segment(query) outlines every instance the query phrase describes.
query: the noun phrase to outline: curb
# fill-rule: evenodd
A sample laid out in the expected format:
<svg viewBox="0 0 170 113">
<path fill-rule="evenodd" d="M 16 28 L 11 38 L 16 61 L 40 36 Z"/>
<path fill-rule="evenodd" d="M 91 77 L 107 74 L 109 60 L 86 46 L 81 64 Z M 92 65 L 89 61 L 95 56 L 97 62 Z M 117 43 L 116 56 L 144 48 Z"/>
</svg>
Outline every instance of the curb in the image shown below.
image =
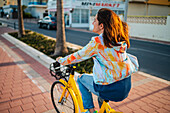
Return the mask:
<svg viewBox="0 0 170 113">
<path fill-rule="evenodd" d="M 138 74 L 142 74 L 141 75 L 152 79 L 157 80 L 166 84 L 170 85 L 170 81 L 160 78 L 154 76 L 140 71 L 138 71 Z"/>
<path fill-rule="evenodd" d="M 49 65 L 54 62 L 55 62 L 55 60 L 41 52 L 37 50 L 32 47 L 31 47 L 23 42 L 15 38 L 7 33 L 5 33 L 1 35 L 3 36 L 3 37 L 10 42 L 15 45 L 30 56 L 32 57 L 43 65 L 47 68 L 49 68 Z M 83 47 L 78 45 L 77 45 L 69 43 L 70 42 L 67 42 L 67 46 L 73 49 L 79 49 Z M 78 75 L 81 75 L 77 72 L 75 72 L 75 79 L 77 79 Z M 57 40 L 56 39 L 46 36 L 48 38 L 53 40 Z"/>
<path fill-rule="evenodd" d="M 11 36 L 7 33 L 4 33 L 2 36 L 10 42 L 15 45 L 26 53 L 30 55 L 32 57 L 36 59 L 38 58 L 44 61 L 45 64 L 49 64 L 49 63 L 55 62 L 55 60 L 49 57 L 43 53 L 31 47 L 19 40 Z M 48 66 L 44 65 L 47 67 L 49 67 L 49 65 Z"/>
</svg>

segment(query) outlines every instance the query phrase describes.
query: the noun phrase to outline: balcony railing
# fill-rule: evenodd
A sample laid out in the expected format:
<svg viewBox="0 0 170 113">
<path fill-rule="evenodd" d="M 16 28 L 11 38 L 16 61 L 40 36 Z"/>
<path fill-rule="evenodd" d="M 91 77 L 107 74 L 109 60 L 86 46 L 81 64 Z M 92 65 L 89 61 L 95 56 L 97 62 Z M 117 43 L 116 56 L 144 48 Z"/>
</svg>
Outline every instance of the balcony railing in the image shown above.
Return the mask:
<svg viewBox="0 0 170 113">
<path fill-rule="evenodd" d="M 151 17 L 153 16 L 149 17 L 140 17 L 132 16 L 128 16 L 127 21 L 128 22 L 133 23 L 137 23 L 150 24 L 157 24 L 166 25 L 167 17 Z"/>
<path fill-rule="evenodd" d="M 47 3 L 41 2 L 29 2 L 29 5 L 47 5 Z"/>
</svg>

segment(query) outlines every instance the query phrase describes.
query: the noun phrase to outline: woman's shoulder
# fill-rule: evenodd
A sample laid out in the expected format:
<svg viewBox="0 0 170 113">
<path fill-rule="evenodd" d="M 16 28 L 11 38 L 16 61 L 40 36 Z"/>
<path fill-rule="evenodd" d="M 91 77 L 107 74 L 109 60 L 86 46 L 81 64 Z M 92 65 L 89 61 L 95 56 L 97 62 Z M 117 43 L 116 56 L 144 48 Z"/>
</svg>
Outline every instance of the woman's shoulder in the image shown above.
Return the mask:
<svg viewBox="0 0 170 113">
<path fill-rule="evenodd" d="M 93 36 L 91 39 L 91 40 L 96 42 L 97 43 L 102 43 L 102 37 L 98 36 Z"/>
</svg>

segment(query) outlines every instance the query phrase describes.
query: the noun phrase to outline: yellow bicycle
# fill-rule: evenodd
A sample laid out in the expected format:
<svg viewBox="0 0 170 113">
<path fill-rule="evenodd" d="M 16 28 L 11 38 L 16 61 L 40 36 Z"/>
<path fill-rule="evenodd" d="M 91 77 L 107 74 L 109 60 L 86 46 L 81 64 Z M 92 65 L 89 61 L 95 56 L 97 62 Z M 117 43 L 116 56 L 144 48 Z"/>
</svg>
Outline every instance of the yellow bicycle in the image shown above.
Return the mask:
<svg viewBox="0 0 170 113">
<path fill-rule="evenodd" d="M 79 90 L 77 86 L 74 78 L 74 74 L 76 67 L 75 65 L 63 66 L 59 66 L 61 65 L 57 62 L 50 64 L 50 71 L 51 75 L 55 77 L 57 81 L 56 81 L 52 84 L 51 91 L 51 97 L 53 105 L 57 113 L 79 113 L 79 108 L 80 110 L 80 112 L 85 112 L 88 110 L 84 109 L 81 95 Z M 107 113 L 121 113 L 116 111 L 110 107 L 108 101 L 103 101 L 103 103 L 98 113 L 104 113 L 105 110 L 106 112 Z"/>
</svg>

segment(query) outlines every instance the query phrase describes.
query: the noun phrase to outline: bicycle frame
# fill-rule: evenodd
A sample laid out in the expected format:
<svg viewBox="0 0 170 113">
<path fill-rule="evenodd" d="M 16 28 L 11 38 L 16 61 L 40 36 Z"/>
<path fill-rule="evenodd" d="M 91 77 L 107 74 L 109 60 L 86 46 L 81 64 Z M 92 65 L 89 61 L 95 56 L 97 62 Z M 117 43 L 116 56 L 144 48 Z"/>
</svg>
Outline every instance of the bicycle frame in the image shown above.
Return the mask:
<svg viewBox="0 0 170 113">
<path fill-rule="evenodd" d="M 60 99 L 59 100 L 60 103 L 62 99 L 65 95 L 67 99 L 67 96 L 68 98 L 69 92 L 73 95 L 75 96 L 72 97 L 75 105 L 75 113 L 79 113 L 79 107 L 81 112 L 85 112 L 88 110 L 84 109 L 83 104 L 82 98 L 79 90 L 74 79 L 74 75 L 70 74 L 70 76 L 68 82 L 66 82 L 66 81 L 62 79 L 58 80 L 66 86 L 64 88 L 63 86 L 63 91 Z M 105 109 L 106 111 L 106 113 L 120 113 L 122 112 L 117 112 L 113 109 L 111 108 L 107 102 L 103 101 L 103 103 L 98 113 L 104 113 Z M 66 89 L 70 90 L 69 91 L 68 94 L 66 94 Z"/>
<path fill-rule="evenodd" d="M 60 79 L 59 81 L 63 83 L 66 87 L 65 89 L 67 88 L 70 92 L 71 93 L 73 93 L 75 95 L 76 99 L 74 99 L 78 101 L 76 102 L 75 103 L 75 108 L 79 108 L 77 107 L 79 106 L 81 112 L 85 112 L 88 111 L 84 109 L 83 104 L 82 98 L 78 88 L 74 79 L 74 75 L 70 74 L 70 76 L 68 82 L 64 81 L 66 80 Z M 64 97 L 65 91 L 65 90 L 64 90 L 60 99 L 63 97 Z M 76 109 L 77 112 L 75 113 L 79 113 L 78 112 Z"/>
</svg>

